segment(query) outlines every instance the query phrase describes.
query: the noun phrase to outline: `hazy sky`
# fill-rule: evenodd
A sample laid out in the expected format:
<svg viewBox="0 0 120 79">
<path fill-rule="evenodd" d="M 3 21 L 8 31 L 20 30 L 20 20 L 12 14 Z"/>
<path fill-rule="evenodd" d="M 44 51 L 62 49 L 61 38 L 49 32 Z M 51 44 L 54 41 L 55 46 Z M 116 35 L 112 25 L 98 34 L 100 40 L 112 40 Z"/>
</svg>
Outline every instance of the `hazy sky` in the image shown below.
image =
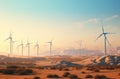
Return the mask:
<svg viewBox="0 0 120 79">
<path fill-rule="evenodd" d="M 14 47 L 15 50 L 17 48 L 16 47 L 20 42 L 22 39 L 25 44 L 28 39 L 32 43 L 32 47 L 34 47 L 35 42 L 38 41 L 41 47 L 41 51 L 44 50 L 48 51 L 49 49 L 46 43 L 44 42 L 47 42 L 53 39 L 53 45 L 54 49 L 78 48 L 79 48 L 80 40 L 84 41 L 83 42 L 83 47 L 85 47 L 88 49 L 98 49 L 102 50 L 103 48 L 103 37 L 101 38 L 96 42 L 94 41 L 98 35 L 102 32 L 101 29 L 101 24 L 99 20 L 98 22 L 98 19 L 103 21 L 104 27 L 107 32 L 112 32 L 117 34 L 109 35 L 108 38 L 109 40 L 113 46 L 114 47 L 116 47 L 120 45 L 119 41 L 120 39 L 120 30 L 119 32 L 120 26 L 120 4 L 119 6 L 120 0 L 0 0 L 0 51 L 3 52 L 9 52 L 9 41 L 4 41 L 9 35 L 10 32 L 12 32 L 13 38 L 17 42 Z M 30 49 L 33 51 L 34 50 L 35 52 L 34 48 Z"/>
</svg>

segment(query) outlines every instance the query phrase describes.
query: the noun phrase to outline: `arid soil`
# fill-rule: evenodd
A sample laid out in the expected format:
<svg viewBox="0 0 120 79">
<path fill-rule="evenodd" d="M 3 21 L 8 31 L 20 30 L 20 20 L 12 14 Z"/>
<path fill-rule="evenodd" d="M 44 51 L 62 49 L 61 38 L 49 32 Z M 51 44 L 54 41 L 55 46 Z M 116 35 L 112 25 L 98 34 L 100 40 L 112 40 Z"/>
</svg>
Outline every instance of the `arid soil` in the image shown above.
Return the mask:
<svg viewBox="0 0 120 79">
<path fill-rule="evenodd" d="M 39 67 L 37 68 L 29 68 L 32 69 L 34 72 L 34 74 L 27 75 L 11 74 L 5 74 L 1 73 L 0 75 L 0 79 L 34 79 L 34 77 L 39 77 L 41 79 L 82 79 L 80 78 L 84 79 L 88 79 L 86 77 L 87 75 L 91 75 L 94 77 L 92 78 L 88 78 L 91 79 L 120 79 L 120 68 L 113 68 L 109 69 L 105 68 L 103 69 L 99 69 L 99 67 L 95 67 L 95 69 L 91 67 L 79 67 L 81 68 L 77 67 L 69 67 L 69 68 L 67 67 L 63 68 L 65 67 L 60 68 L 48 67 Z M 70 72 L 68 73 L 76 75 L 79 77 L 77 78 L 69 78 L 69 75 L 68 77 L 64 77 L 63 75 L 65 72 Z M 96 75 L 103 75 L 107 77 L 108 78 L 95 78 Z M 48 78 L 48 75 L 55 75 L 59 76 L 57 78 L 56 76 L 52 78 Z M 96 70 L 97 69 L 99 70 Z"/>
</svg>

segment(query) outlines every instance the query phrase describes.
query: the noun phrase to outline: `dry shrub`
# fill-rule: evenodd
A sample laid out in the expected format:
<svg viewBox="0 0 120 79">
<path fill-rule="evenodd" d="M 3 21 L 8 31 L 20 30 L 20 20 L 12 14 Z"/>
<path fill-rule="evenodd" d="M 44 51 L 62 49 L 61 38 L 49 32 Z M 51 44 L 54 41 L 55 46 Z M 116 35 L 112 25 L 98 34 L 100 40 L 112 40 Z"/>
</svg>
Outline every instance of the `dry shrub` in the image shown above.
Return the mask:
<svg viewBox="0 0 120 79">
<path fill-rule="evenodd" d="M 80 73 L 85 74 L 87 73 L 83 71 Z"/>
<path fill-rule="evenodd" d="M 113 66 L 107 66 L 107 70 L 114 70 L 116 68 Z"/>
<path fill-rule="evenodd" d="M 56 70 L 58 68 L 54 67 L 50 67 L 51 70 Z"/>
<path fill-rule="evenodd" d="M 68 78 L 73 79 L 79 79 L 77 75 L 73 74 L 72 74 L 68 76 L 70 77 Z"/>
<path fill-rule="evenodd" d="M 9 68 L 1 70 L 0 71 L 3 75 L 4 74 L 15 75 L 30 75 L 34 74 L 34 71 L 31 69 L 19 68 L 15 69 L 17 68 Z"/>
<path fill-rule="evenodd" d="M 70 69 L 69 68 L 65 68 L 61 67 L 57 69 L 60 71 L 70 71 Z"/>
<path fill-rule="evenodd" d="M 39 66 L 39 67 L 36 68 L 38 69 L 45 69 L 45 67 L 43 67 Z"/>
<path fill-rule="evenodd" d="M 4 73 L 2 72 L 6 70 L 7 69 L 0 69 L 0 73 Z"/>
<path fill-rule="evenodd" d="M 88 66 L 87 69 L 88 70 L 95 72 L 100 72 L 100 71 L 99 68 L 100 70 L 99 66 L 92 66 L 94 67 Z"/>
<path fill-rule="evenodd" d="M 41 78 L 37 76 L 32 79 L 39 79 Z"/>
<path fill-rule="evenodd" d="M 93 78 L 93 76 L 91 75 L 86 75 L 86 78 Z"/>
<path fill-rule="evenodd" d="M 99 66 L 97 67 L 98 66 L 94 66 L 92 67 L 90 66 L 86 69 L 94 72 L 100 72 Z"/>
<path fill-rule="evenodd" d="M 118 73 L 118 76 L 120 76 L 120 73 Z"/>
<path fill-rule="evenodd" d="M 104 75 L 97 75 L 96 74 L 95 79 L 110 79 Z"/>
<path fill-rule="evenodd" d="M 68 68 L 64 68 L 66 69 L 62 69 L 65 71 L 70 71 Z"/>
<path fill-rule="evenodd" d="M 65 72 L 63 75 L 63 77 L 67 77 L 71 74 L 69 72 Z"/>
<path fill-rule="evenodd" d="M 1 72 L 4 74 L 8 74 L 12 75 L 15 74 L 15 70 L 13 69 L 6 69 Z"/>
<path fill-rule="evenodd" d="M 58 75 L 54 74 L 49 74 L 48 73 L 47 78 L 60 78 Z"/>
<path fill-rule="evenodd" d="M 97 69 L 92 70 L 95 72 L 101 72 L 99 71 L 101 70 Z"/>
<path fill-rule="evenodd" d="M 23 69 L 25 70 L 21 69 L 19 70 L 18 70 L 15 72 L 19 75 L 30 75 L 34 74 L 34 71 L 31 69 Z"/>
<path fill-rule="evenodd" d="M 119 69 L 120 69 L 120 66 L 118 65 L 114 68 Z"/>
<path fill-rule="evenodd" d="M 63 70 L 63 67 L 59 67 L 58 70 L 61 71 Z"/>
<path fill-rule="evenodd" d="M 8 69 L 16 69 L 21 67 L 13 65 L 11 66 L 7 66 Z"/>
<path fill-rule="evenodd" d="M 119 68 L 119 66 L 110 66 L 106 65 L 108 66 L 99 66 L 98 68 L 103 70 L 107 69 L 105 70 L 113 70 Z"/>
</svg>

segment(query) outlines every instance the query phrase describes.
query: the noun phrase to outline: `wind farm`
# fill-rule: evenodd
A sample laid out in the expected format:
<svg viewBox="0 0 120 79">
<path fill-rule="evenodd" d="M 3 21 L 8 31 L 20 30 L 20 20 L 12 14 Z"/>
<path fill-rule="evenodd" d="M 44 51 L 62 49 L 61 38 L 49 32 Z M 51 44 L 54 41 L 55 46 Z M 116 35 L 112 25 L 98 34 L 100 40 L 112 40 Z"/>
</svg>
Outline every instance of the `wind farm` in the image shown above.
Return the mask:
<svg viewBox="0 0 120 79">
<path fill-rule="evenodd" d="M 36 48 L 36 53 L 38 57 L 39 54 L 39 48 L 40 48 L 38 43 L 37 41 L 35 46 Z"/>
<path fill-rule="evenodd" d="M 120 30 L 119 32 L 120 26 L 120 11 L 119 6 L 120 0 L 102 0 L 98 1 L 94 0 L 95 1 L 87 0 L 83 1 L 83 0 L 38 0 L 32 1 L 34 0 L 0 0 L 0 79 L 120 79 L 120 41 L 119 43 L 120 37 Z"/>
<path fill-rule="evenodd" d="M 115 33 L 107 32 L 106 33 L 105 28 L 102 23 L 102 26 L 98 27 L 102 29 L 102 33 L 96 38 L 97 43 L 99 41 L 97 40 L 103 36 L 103 49 L 104 53 L 100 52 L 99 54 L 92 53 L 88 55 L 88 54 L 85 54 L 87 52 L 84 52 L 85 50 L 83 47 L 83 41 L 80 41 L 80 43 L 77 42 L 79 46 L 79 48 L 77 49 L 72 49 L 72 52 L 74 54 L 70 54 L 71 52 L 69 51 L 63 51 L 67 53 L 67 52 L 69 53 L 64 55 L 60 54 L 55 54 L 55 52 L 53 48 L 53 40 L 46 42 L 49 49 L 46 56 L 41 56 L 41 52 L 40 49 L 42 48 L 37 40 L 36 44 L 32 42 L 32 44 L 28 39 L 26 43 L 23 43 L 23 41 L 19 42 L 20 43 L 17 42 L 18 45 L 16 45 L 19 50 L 20 48 L 20 53 L 22 53 L 18 55 L 14 55 L 13 47 L 15 47 L 15 43 L 16 41 L 13 41 L 13 36 L 10 32 L 9 36 L 5 42 L 8 41 L 9 41 L 8 48 L 9 46 L 9 52 L 8 56 L 4 56 L 0 55 L 1 56 L 0 63 L 0 67 L 5 69 L 0 71 L 0 73 L 4 74 L 9 78 L 18 78 L 22 77 L 24 79 L 24 77 L 28 77 L 26 76 L 23 75 L 33 75 L 32 77 L 29 77 L 30 79 L 33 77 L 48 79 L 51 78 L 57 78 L 66 79 L 66 77 L 64 77 L 64 71 L 68 72 L 73 74 L 77 77 L 73 78 L 75 77 L 72 78 L 68 76 L 68 79 L 70 78 L 70 79 L 89 78 L 88 75 L 82 75 L 88 73 L 89 73 L 92 79 L 97 79 L 97 77 L 101 79 L 106 79 L 113 78 L 117 79 L 120 77 L 115 75 L 110 74 L 112 73 L 111 69 L 115 72 L 117 72 L 113 74 L 119 74 L 120 60 L 120 55 L 118 54 L 116 55 L 114 50 L 114 54 L 110 54 L 108 50 L 108 45 L 111 45 L 110 41 L 108 39 L 107 35 L 110 35 Z M 5 78 L 2 74 L 0 79 L 5 79 Z M 82 70 L 80 76 L 78 73 L 80 73 L 78 69 Z M 103 73 L 106 75 L 102 75 L 102 73 L 105 70 L 108 72 Z M 32 53 L 33 52 L 37 55 L 33 57 Z M 10 70 L 10 71 L 8 70 L 15 67 L 17 69 Z M 34 77 L 33 73 L 34 74 L 40 75 Z M 42 75 L 41 75 L 37 72 L 43 72 L 42 73 Z M 101 75 L 97 75 L 98 72 Z M 55 73 L 53 74 L 53 70 L 54 70 Z M 33 46 L 35 50 L 33 51 Z M 24 74 L 23 72 L 20 72 L 24 70 Z M 50 73 L 47 73 L 45 72 L 47 71 Z M 113 75 L 111 76 L 109 76 L 109 74 Z M 7 75 L 12 75 L 14 76 L 9 76 Z M 79 51 L 74 51 L 74 50 L 78 50 Z M 55 76 L 54 75 L 54 74 L 58 74 Z M 40 67 L 40 71 L 39 71 L 39 67 Z M 20 75 L 21 73 L 23 76 Z M 19 76 L 16 76 L 14 75 L 18 75 Z M 63 68 L 62 69 L 62 70 L 59 69 Z M 20 69 L 20 71 L 17 70 Z M 62 75 L 63 74 L 63 76 L 59 76 Z M 52 75 L 54 77 L 51 77 Z M 90 53 L 90 51 L 88 52 L 89 53 Z M 27 53 L 26 55 L 24 54 Z M 26 67 L 24 68 L 21 67 Z M 73 69 L 70 68 L 72 67 Z M 83 52 L 84 54 L 82 54 Z M 32 66 L 32 70 L 31 68 Z M 27 71 L 26 69 L 27 67 Z M 53 69 L 51 68 L 55 68 Z M 61 71 L 62 73 L 60 73 Z M 111 73 L 107 73 L 109 72 Z M 46 75 L 44 74 L 48 74 Z M 15 37 L 14 39 L 15 40 Z M 118 51 L 118 48 L 117 49 Z M 104 69 L 103 68 L 104 66 Z M 109 69 L 110 68 L 110 71 Z M 94 76 L 95 75 L 97 76 Z M 102 77 L 104 78 L 101 78 Z"/>
</svg>

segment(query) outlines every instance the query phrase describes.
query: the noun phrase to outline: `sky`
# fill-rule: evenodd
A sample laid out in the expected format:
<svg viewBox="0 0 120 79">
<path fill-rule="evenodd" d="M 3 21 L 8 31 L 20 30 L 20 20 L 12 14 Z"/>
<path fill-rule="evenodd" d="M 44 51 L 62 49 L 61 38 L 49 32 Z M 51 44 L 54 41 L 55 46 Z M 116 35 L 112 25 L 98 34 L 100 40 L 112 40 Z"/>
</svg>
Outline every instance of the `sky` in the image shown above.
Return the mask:
<svg viewBox="0 0 120 79">
<path fill-rule="evenodd" d="M 31 42 L 31 51 L 34 56 L 36 50 L 35 50 L 34 46 L 36 42 L 37 41 L 38 41 L 40 45 L 40 49 L 41 53 L 48 51 L 49 51 L 49 44 L 45 43 L 51 40 L 53 40 L 53 50 L 57 50 L 61 51 L 65 49 L 75 48 L 76 49 L 80 48 L 80 43 L 82 40 L 82 47 L 88 49 L 93 50 L 97 49 L 103 51 L 103 37 L 102 37 L 95 42 L 95 40 L 100 33 L 102 33 L 101 26 L 103 21 L 103 25 L 106 32 L 111 32 L 116 34 L 109 35 L 107 36 L 110 42 L 114 48 L 120 46 L 120 41 L 119 43 L 120 37 L 120 30 L 119 32 L 120 26 L 120 11 L 119 6 L 120 0 L 0 0 L 0 50 L 1 54 L 5 53 L 9 53 L 9 40 L 5 41 L 5 39 L 9 37 L 9 34 L 11 31 L 13 38 L 14 41 L 18 41 L 14 44 L 14 54 L 21 54 L 17 51 L 21 52 L 17 49 L 17 45 L 19 45 L 21 41 L 23 41 L 25 45 L 26 44 L 27 40 Z M 26 46 L 25 46 L 24 50 L 25 54 L 27 54 L 27 50 Z"/>
</svg>

